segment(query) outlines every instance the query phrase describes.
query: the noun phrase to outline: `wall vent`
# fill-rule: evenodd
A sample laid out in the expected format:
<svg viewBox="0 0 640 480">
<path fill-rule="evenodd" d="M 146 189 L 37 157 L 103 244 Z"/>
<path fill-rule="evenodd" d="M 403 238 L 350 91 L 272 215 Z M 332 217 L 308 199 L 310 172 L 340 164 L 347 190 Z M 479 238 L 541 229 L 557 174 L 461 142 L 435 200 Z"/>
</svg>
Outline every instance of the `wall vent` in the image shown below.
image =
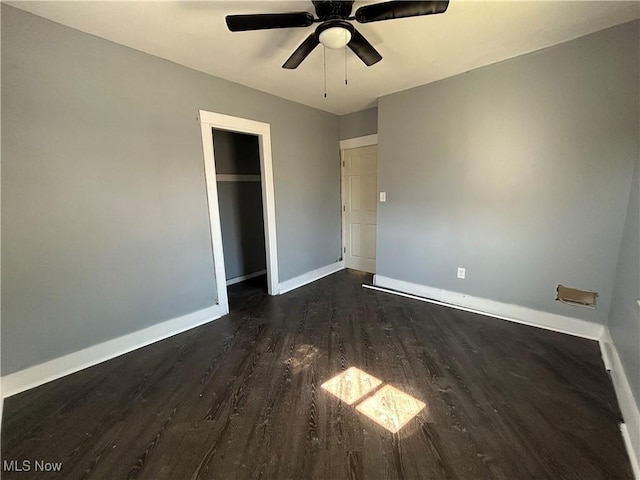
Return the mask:
<svg viewBox="0 0 640 480">
<path fill-rule="evenodd" d="M 557 300 L 570 305 L 589 307 L 595 309 L 596 307 L 596 299 L 598 295 L 596 292 L 580 290 L 568 287 L 562 285 L 558 285 L 557 290 Z"/>
</svg>

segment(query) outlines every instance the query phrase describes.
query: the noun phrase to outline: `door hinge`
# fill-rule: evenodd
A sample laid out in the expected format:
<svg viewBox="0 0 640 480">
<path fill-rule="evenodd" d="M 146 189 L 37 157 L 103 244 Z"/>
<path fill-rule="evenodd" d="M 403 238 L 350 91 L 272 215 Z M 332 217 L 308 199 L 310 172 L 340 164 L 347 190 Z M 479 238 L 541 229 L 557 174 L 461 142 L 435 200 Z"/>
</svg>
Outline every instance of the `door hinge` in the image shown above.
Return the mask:
<svg viewBox="0 0 640 480">
<path fill-rule="evenodd" d="M 342 161 L 342 166 L 345 167 L 345 163 L 346 162 Z"/>
<path fill-rule="evenodd" d="M 346 206 L 343 205 L 343 212 L 346 212 Z"/>
<path fill-rule="evenodd" d="M 346 247 L 343 247 L 343 253 L 346 253 Z"/>
</svg>

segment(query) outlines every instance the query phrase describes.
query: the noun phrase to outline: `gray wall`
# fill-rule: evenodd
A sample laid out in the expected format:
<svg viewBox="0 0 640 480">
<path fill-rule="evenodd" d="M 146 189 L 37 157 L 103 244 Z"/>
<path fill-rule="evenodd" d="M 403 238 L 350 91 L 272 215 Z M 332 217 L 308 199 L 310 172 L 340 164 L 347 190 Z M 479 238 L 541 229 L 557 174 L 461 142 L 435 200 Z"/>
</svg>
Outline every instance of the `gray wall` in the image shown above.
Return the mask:
<svg viewBox="0 0 640 480">
<path fill-rule="evenodd" d="M 342 140 L 375 134 L 378 132 L 378 109 L 376 108 L 369 109 L 340 116 L 339 119 L 339 130 L 340 140 Z"/>
<path fill-rule="evenodd" d="M 379 190 L 387 192 L 387 203 L 378 205 L 377 272 L 383 276 L 602 323 L 607 321 L 632 175 L 638 151 L 639 112 L 638 21 L 431 84 L 379 99 Z M 569 306 L 553 301 L 558 283 L 599 292 L 597 311 Z M 467 280 L 456 279 L 457 266 L 467 267 Z"/>
<path fill-rule="evenodd" d="M 2 374 L 6 374 L 213 304 L 215 299 L 198 109 L 208 110 L 271 123 L 275 185 L 276 218 L 280 281 L 332 263 L 340 256 L 340 173 L 337 159 L 338 117 L 225 81 L 36 17 L 3 4 L 2 9 Z"/>
<path fill-rule="evenodd" d="M 217 182 L 226 279 L 231 279 L 261 271 L 266 269 L 266 257 L 261 183 L 257 181 Z M 213 129 L 216 174 L 260 175 L 260 163 L 258 137 L 255 136 Z"/>
<path fill-rule="evenodd" d="M 634 178 L 627 213 L 625 227 L 621 246 L 609 323 L 610 332 L 619 354 L 637 404 L 640 404 L 640 310 L 637 302 L 640 298 L 640 156 L 636 165 Z"/>
</svg>

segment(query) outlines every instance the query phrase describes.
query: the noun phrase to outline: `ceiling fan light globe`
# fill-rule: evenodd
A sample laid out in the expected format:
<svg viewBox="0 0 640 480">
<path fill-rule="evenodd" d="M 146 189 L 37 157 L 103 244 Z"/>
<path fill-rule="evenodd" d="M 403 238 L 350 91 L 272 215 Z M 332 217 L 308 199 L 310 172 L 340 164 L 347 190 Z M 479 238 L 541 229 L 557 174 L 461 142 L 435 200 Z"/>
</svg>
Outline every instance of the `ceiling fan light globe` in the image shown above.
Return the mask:
<svg viewBox="0 0 640 480">
<path fill-rule="evenodd" d="M 343 48 L 350 42 L 352 35 L 348 29 L 338 26 L 324 29 L 319 35 L 319 40 L 322 45 L 328 48 L 335 49 Z"/>
</svg>

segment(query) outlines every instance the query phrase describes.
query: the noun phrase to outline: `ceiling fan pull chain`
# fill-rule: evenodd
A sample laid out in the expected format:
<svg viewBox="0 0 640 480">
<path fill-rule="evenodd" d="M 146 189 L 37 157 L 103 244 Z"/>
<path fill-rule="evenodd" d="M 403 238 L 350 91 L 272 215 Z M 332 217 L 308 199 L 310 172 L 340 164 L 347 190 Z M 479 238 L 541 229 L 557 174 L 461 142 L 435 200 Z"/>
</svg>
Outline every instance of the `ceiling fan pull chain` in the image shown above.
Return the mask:
<svg viewBox="0 0 640 480">
<path fill-rule="evenodd" d="M 324 98 L 327 98 L 326 79 L 326 47 L 323 47 L 323 71 L 324 81 L 323 86 L 324 84 Z"/>
<path fill-rule="evenodd" d="M 347 65 L 347 48 L 345 44 L 344 51 L 344 59 L 345 77 L 345 85 L 348 85 Z"/>
</svg>

